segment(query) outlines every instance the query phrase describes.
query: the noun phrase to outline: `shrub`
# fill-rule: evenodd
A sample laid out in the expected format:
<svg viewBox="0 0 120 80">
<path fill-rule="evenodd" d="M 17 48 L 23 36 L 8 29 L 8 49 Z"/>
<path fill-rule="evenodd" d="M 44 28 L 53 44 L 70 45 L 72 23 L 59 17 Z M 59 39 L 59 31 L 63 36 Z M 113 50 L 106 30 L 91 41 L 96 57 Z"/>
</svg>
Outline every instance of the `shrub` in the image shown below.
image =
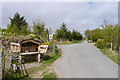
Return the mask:
<svg viewBox="0 0 120 80">
<path fill-rule="evenodd" d="M 54 45 L 50 42 L 45 42 L 47 43 L 43 43 L 43 45 L 53 46 Z"/>
<path fill-rule="evenodd" d="M 110 43 L 106 43 L 106 47 L 109 48 L 111 47 L 111 44 Z"/>
<path fill-rule="evenodd" d="M 44 60 L 49 60 L 50 58 L 50 56 L 48 55 L 43 55 L 42 58 Z"/>
<path fill-rule="evenodd" d="M 107 42 L 103 39 L 98 39 L 95 45 L 96 47 L 102 49 L 102 48 L 106 48 L 107 46 Z"/>
</svg>

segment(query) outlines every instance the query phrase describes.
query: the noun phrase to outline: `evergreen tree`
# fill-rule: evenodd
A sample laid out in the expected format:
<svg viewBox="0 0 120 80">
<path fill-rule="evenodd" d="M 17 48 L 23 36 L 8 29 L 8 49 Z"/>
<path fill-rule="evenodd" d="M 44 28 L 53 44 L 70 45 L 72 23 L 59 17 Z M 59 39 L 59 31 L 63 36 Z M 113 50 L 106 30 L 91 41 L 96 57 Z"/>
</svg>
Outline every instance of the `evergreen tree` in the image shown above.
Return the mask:
<svg viewBox="0 0 120 80">
<path fill-rule="evenodd" d="M 73 29 L 72 35 L 72 39 L 75 40 L 82 40 L 82 34 L 81 34 L 78 32 L 74 30 Z"/>
<path fill-rule="evenodd" d="M 10 32 L 12 34 L 19 34 L 20 32 L 20 31 L 17 26 L 17 25 L 14 24 L 11 29 Z"/>
<path fill-rule="evenodd" d="M 56 35 L 55 33 L 54 38 L 58 39 L 59 40 L 71 40 L 69 41 L 74 40 L 82 40 L 82 35 L 78 32 L 73 30 L 73 32 L 72 32 L 69 30 L 67 28 L 65 23 L 62 23 L 61 27 L 59 27 L 61 28 L 56 30 Z"/>
<path fill-rule="evenodd" d="M 33 22 L 33 32 L 42 36 L 43 34 L 44 36 L 45 30 L 45 25 L 42 21 L 41 23 L 39 20 L 35 22 Z"/>
<path fill-rule="evenodd" d="M 17 29 L 20 29 L 21 31 L 22 27 L 26 26 L 27 28 L 28 25 L 24 16 L 21 16 L 18 12 L 14 14 L 13 18 L 9 17 L 10 19 L 10 24 L 13 28 L 13 25 L 15 25 L 19 28 Z"/>
<path fill-rule="evenodd" d="M 60 29 L 57 29 L 56 32 L 57 36 L 56 34 L 56 37 L 59 41 L 60 39 L 65 40 L 67 39 L 66 34 L 67 36 L 66 32 L 67 34 L 67 28 L 65 23 L 63 22 L 61 25 Z"/>
<path fill-rule="evenodd" d="M 28 25 L 24 16 L 21 16 L 18 12 L 14 14 L 13 18 L 10 18 L 10 24 L 7 25 L 7 30 L 5 30 L 9 33 L 14 34 L 12 33 L 23 34 L 27 34 L 27 29 Z"/>
</svg>

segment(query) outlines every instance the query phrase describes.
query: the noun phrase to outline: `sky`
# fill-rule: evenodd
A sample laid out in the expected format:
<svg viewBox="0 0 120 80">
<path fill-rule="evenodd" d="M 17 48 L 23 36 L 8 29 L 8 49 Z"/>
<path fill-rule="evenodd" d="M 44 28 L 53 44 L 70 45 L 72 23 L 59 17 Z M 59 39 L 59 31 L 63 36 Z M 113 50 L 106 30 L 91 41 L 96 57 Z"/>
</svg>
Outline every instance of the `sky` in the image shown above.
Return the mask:
<svg viewBox="0 0 120 80">
<path fill-rule="evenodd" d="M 104 19 L 108 20 L 115 24 L 118 23 L 118 3 L 116 2 L 3 2 L 2 5 L 2 24 L 0 22 L 0 24 L 3 27 L 1 28 L 6 28 L 7 24 L 11 23 L 10 22 L 9 17 L 13 17 L 13 15 L 17 12 L 18 12 L 27 19 L 29 26 L 31 26 L 33 25 L 33 21 L 39 20 L 45 23 L 47 28 L 51 27 L 52 29 L 53 34 L 57 28 L 58 29 L 63 22 L 65 22 L 69 30 L 73 30 L 74 29 L 82 33 L 83 34 L 85 30 L 90 29 L 100 28 L 100 25 L 102 25 Z"/>
</svg>

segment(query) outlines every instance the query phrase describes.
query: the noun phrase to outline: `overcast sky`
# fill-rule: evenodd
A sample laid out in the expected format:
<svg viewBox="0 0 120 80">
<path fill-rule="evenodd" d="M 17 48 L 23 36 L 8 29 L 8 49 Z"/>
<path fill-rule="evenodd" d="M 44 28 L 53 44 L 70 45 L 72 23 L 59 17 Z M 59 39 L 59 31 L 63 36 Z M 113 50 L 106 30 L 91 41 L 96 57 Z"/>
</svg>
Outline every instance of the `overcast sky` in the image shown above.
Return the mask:
<svg viewBox="0 0 120 80">
<path fill-rule="evenodd" d="M 9 17 L 13 17 L 14 13 L 18 12 L 26 18 L 29 25 L 30 26 L 32 26 L 33 21 L 39 19 L 45 23 L 46 25 L 46 27 L 51 27 L 53 32 L 55 32 L 55 30 L 59 28 L 61 23 L 64 22 L 67 24 L 68 29 L 72 30 L 73 29 L 74 29 L 81 32 L 82 33 L 84 33 L 85 30 L 90 29 L 94 29 L 100 27 L 100 26 L 103 22 L 104 18 L 105 19 L 112 21 L 110 22 L 117 23 L 118 19 L 118 3 L 116 2 L 15 2 L 6 2 L 2 3 L 2 27 L 5 28 L 6 28 L 6 25 L 10 22 Z"/>
</svg>

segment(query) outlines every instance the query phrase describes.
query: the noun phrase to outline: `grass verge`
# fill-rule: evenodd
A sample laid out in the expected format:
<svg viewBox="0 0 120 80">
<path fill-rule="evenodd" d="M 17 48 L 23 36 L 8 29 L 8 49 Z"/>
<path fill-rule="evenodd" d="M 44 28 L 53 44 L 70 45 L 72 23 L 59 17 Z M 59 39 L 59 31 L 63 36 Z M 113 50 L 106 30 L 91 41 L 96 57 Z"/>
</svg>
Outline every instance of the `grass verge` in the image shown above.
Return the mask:
<svg viewBox="0 0 120 80">
<path fill-rule="evenodd" d="M 85 40 L 75 40 L 71 41 L 60 41 L 62 42 L 58 41 L 55 41 L 53 42 L 59 45 L 67 45 L 74 44 L 81 43 Z"/>
<path fill-rule="evenodd" d="M 6 76 L 7 80 L 12 80 L 12 78 L 15 78 L 16 80 L 20 79 L 18 80 L 24 80 L 28 78 L 32 78 L 32 76 L 30 75 L 34 74 L 39 71 L 43 71 L 47 69 L 46 68 L 49 66 L 57 59 L 61 56 L 61 51 L 62 50 L 58 49 L 58 53 L 54 54 L 56 53 L 52 53 L 52 55 L 50 59 L 49 60 L 45 60 L 41 62 L 41 65 L 36 67 L 28 68 L 27 71 L 29 75 L 29 77 L 22 75 L 18 73 L 17 73 L 13 75 L 13 72 L 11 72 L 11 69 L 9 69 L 10 71 L 6 74 L 7 78 Z M 43 76 L 45 76 L 43 78 L 45 79 L 43 80 L 47 80 L 44 78 L 49 78 L 52 80 L 54 79 L 51 79 L 52 78 L 56 78 L 56 76 L 57 76 L 55 72 L 50 73 L 44 72 L 43 73 L 40 77 Z"/>
<path fill-rule="evenodd" d="M 102 48 L 104 49 L 100 49 L 102 53 L 109 57 L 111 60 L 118 64 L 118 60 L 119 62 L 118 58 L 118 54 L 116 53 L 115 55 L 113 52 L 106 48 Z"/>
<path fill-rule="evenodd" d="M 34 67 L 27 69 L 29 75 L 32 74 L 36 73 L 37 71 L 41 71 L 46 69 L 46 67 L 50 66 L 53 62 L 61 56 L 61 50 L 59 48 L 59 52 L 57 54 L 53 54 L 49 60 L 45 60 L 41 62 L 43 63 L 39 66 L 38 67 Z M 31 77 L 32 76 L 28 77 L 31 78 Z M 51 77 L 50 76 L 50 78 L 51 78 Z"/>
<path fill-rule="evenodd" d="M 42 79 L 43 80 L 56 80 L 57 77 L 55 73 L 49 73 L 45 75 L 44 76 Z"/>
</svg>

